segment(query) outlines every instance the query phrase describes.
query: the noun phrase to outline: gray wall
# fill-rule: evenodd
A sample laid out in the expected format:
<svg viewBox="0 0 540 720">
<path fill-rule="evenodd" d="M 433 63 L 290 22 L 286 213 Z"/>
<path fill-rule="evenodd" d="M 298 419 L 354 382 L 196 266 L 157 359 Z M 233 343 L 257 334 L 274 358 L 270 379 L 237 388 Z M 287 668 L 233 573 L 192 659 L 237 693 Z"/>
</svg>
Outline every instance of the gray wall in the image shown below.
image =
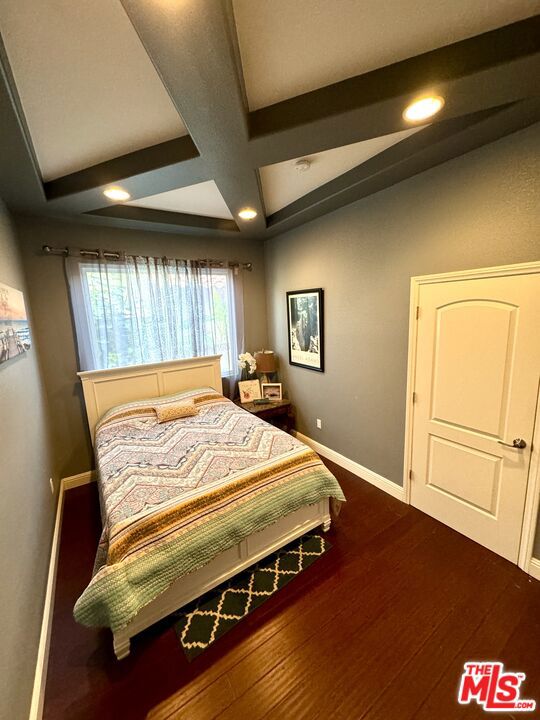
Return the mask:
<svg viewBox="0 0 540 720">
<path fill-rule="evenodd" d="M 410 276 L 540 259 L 540 125 L 536 125 L 424 173 L 265 243 L 270 345 L 281 355 L 283 382 L 297 409 L 299 430 L 396 483 L 402 484 Z M 326 372 L 321 374 L 287 365 L 286 291 L 323 286 L 325 292 Z M 323 420 L 323 430 L 316 430 L 316 417 Z"/>
<path fill-rule="evenodd" d="M 30 299 L 33 308 L 35 332 L 41 343 L 41 354 L 46 391 L 51 414 L 54 463 L 57 474 L 62 478 L 93 468 L 93 459 L 85 416 L 80 384 L 77 377 L 78 363 L 62 257 L 44 256 L 41 252 L 42 245 L 64 246 L 126 250 L 131 253 L 186 258 L 208 257 L 253 262 L 253 272 L 244 272 L 245 336 L 247 349 L 254 350 L 267 345 L 265 288 L 264 279 L 264 254 L 261 244 L 240 240 L 210 239 L 152 232 L 112 228 L 99 225 L 86 225 L 19 216 L 15 218 L 17 233 L 23 248 L 23 259 L 29 283 Z"/>
<path fill-rule="evenodd" d="M 38 344 L 31 324 L 33 346 L 27 353 L 0 365 L 0 584 L 0 717 L 15 720 L 28 717 L 34 674 L 56 501 L 49 490 L 49 478 L 52 474 L 48 448 L 48 422 L 37 356 Z M 22 290 L 28 298 L 20 257 L 10 218 L 0 200 L 0 282 Z"/>
</svg>

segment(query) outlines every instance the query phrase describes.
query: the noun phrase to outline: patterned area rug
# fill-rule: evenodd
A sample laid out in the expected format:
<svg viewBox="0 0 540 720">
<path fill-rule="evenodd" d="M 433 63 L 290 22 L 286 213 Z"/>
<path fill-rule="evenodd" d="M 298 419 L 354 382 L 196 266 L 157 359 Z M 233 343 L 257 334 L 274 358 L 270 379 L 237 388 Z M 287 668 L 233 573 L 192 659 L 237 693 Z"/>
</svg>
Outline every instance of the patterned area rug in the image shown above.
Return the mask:
<svg viewBox="0 0 540 720">
<path fill-rule="evenodd" d="M 247 615 L 289 582 L 304 569 L 308 567 L 332 545 L 320 535 L 310 533 L 293 542 L 209 592 L 180 610 L 175 614 L 178 619 L 175 625 L 177 635 L 188 660 L 192 660 Z"/>
</svg>

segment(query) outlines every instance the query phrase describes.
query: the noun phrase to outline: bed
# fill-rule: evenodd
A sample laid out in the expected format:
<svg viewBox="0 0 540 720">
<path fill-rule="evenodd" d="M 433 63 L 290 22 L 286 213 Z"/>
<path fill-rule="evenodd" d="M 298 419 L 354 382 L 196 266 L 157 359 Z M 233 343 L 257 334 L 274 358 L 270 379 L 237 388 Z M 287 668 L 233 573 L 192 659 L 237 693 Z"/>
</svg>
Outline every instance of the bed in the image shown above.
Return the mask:
<svg viewBox="0 0 540 720">
<path fill-rule="evenodd" d="M 103 528 L 91 581 L 75 605 L 74 616 L 82 625 L 111 627 L 116 658 L 127 657 L 133 636 L 254 563 L 317 526 L 330 527 L 329 499 L 345 500 L 338 483 L 312 450 L 287 434 L 243 410 L 222 395 L 219 355 L 133 367 L 80 373 L 89 425 L 95 450 Z M 193 415 L 160 423 L 155 413 L 171 407 L 171 403 L 190 404 Z"/>
</svg>

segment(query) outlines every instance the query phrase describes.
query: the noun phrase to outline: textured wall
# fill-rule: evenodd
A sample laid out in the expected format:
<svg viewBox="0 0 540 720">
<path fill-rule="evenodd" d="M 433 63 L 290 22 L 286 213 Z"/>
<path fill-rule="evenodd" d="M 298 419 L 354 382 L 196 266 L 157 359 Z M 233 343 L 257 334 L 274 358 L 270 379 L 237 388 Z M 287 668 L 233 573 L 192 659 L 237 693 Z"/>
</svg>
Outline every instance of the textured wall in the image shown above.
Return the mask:
<svg viewBox="0 0 540 720">
<path fill-rule="evenodd" d="M 253 272 L 244 272 L 245 333 L 247 349 L 254 350 L 267 344 L 263 252 L 261 244 L 237 240 L 210 239 L 88 225 L 67 223 L 35 218 L 16 217 L 17 234 L 23 244 L 23 257 L 34 313 L 35 330 L 42 346 L 43 375 L 51 413 L 54 459 L 55 467 L 61 478 L 88 470 L 93 466 L 93 461 L 80 384 L 76 374 L 78 370 L 76 348 L 63 261 L 61 257 L 44 256 L 41 252 L 42 245 L 64 246 L 126 250 L 131 253 L 184 258 L 208 257 L 253 262 Z"/>
<path fill-rule="evenodd" d="M 39 369 L 34 323 L 30 325 L 34 345 L 27 353 L 0 365 L 0 525 L 0 608 L 0 717 L 16 720 L 28 717 L 35 667 L 51 539 L 55 513 L 55 501 L 49 489 L 50 463 L 48 448 L 47 416 Z M 28 296 L 16 240 L 9 216 L 0 200 L 0 282 L 23 291 L 28 305 Z"/>
<path fill-rule="evenodd" d="M 536 260 L 540 259 L 540 125 L 536 125 L 424 173 L 265 243 L 270 344 L 281 356 L 285 386 L 297 408 L 300 431 L 401 485 L 402 481 L 407 358 L 409 285 L 411 276 Z M 321 374 L 288 365 L 285 292 L 291 290 L 321 286 L 325 289 L 326 372 Z M 323 419 L 323 430 L 316 430 L 316 418 Z"/>
</svg>

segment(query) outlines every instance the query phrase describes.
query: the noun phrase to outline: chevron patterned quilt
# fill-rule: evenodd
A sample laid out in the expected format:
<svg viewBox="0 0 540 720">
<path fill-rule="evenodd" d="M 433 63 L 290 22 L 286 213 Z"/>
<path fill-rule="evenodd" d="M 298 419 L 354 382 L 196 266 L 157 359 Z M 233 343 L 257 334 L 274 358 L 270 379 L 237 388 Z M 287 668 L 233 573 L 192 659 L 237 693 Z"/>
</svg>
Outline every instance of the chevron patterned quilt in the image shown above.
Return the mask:
<svg viewBox="0 0 540 720">
<path fill-rule="evenodd" d="M 326 497 L 345 499 L 338 483 L 312 450 L 289 435 L 247 412 L 210 388 L 122 405 L 107 412 L 96 427 L 96 450 L 103 529 L 92 580 L 75 605 L 75 619 L 85 625 L 109 626 L 114 631 L 126 626 L 141 608 L 153 600 L 178 578 L 199 568 L 252 533 L 260 530 L 304 505 L 313 504 Z M 191 398 L 199 410 L 197 415 L 158 424 L 154 406 L 182 398 Z"/>
</svg>

